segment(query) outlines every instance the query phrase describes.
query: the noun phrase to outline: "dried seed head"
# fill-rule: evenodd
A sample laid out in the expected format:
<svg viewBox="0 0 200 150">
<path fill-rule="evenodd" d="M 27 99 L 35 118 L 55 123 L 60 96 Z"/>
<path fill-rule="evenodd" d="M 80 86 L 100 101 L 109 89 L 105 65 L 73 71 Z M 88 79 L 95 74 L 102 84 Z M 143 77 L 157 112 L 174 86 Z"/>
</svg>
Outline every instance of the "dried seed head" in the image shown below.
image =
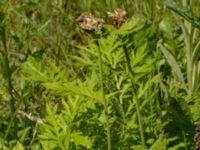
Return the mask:
<svg viewBox="0 0 200 150">
<path fill-rule="evenodd" d="M 112 23 L 115 27 L 119 28 L 126 20 L 125 18 L 127 13 L 124 9 L 118 8 L 113 11 L 115 12 L 107 12 L 108 16 L 111 17 L 112 21 Z"/>
<path fill-rule="evenodd" d="M 79 24 L 82 29 L 88 32 L 94 32 L 100 30 L 102 28 L 104 21 L 102 18 L 97 18 L 95 17 L 90 13 L 85 12 L 81 14 L 76 20 Z"/>
</svg>

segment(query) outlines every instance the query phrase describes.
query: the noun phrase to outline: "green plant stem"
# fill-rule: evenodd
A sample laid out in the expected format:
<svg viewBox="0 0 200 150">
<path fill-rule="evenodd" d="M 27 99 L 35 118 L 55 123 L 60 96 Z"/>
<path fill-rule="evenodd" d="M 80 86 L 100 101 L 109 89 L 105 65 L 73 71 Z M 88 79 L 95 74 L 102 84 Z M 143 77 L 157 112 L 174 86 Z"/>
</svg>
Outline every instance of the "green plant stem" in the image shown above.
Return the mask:
<svg viewBox="0 0 200 150">
<path fill-rule="evenodd" d="M 18 101 L 17 102 L 15 108 L 15 110 L 10 119 L 9 122 L 7 129 L 5 134 L 4 139 L 6 139 L 11 128 L 13 122 L 14 120 L 14 125 L 16 126 L 16 124 L 15 118 L 18 111 L 20 107 L 21 102 L 22 104 L 23 99 L 15 90 L 15 94 L 16 93 L 18 97 L 16 97 L 20 100 Z M 16 127 L 16 131 L 17 131 L 17 127 Z"/>
<path fill-rule="evenodd" d="M 16 133 L 17 129 L 17 124 L 15 120 L 16 113 L 15 104 L 14 104 L 15 102 L 12 90 L 13 90 L 13 88 L 11 76 L 12 76 L 11 74 L 11 70 L 9 64 L 8 53 L 6 39 L 6 30 L 4 26 L 1 27 L 2 41 L 4 49 L 3 55 L 5 68 L 5 73 L 7 78 L 8 90 L 10 97 L 10 103 L 11 115 L 12 115 L 10 119 L 9 125 L 10 127 L 12 123 L 14 120 L 14 133 Z M 6 132 L 5 137 L 7 137 L 8 132 L 7 134 Z"/>
<path fill-rule="evenodd" d="M 142 118 L 140 113 L 139 104 L 138 100 L 136 86 L 135 88 L 134 74 L 131 67 L 130 60 L 128 53 L 128 52 L 127 48 L 125 44 L 123 44 L 123 48 L 126 59 L 126 61 L 129 73 L 131 80 L 133 90 L 134 96 L 135 94 L 135 98 L 136 110 L 138 119 L 140 132 L 141 142 L 144 149 L 146 149 L 144 138 L 144 133 L 143 128 L 142 121 L 141 117 Z"/>
<path fill-rule="evenodd" d="M 104 103 L 104 111 L 106 120 L 107 132 L 107 142 L 108 146 L 107 149 L 110 150 L 111 150 L 111 140 L 110 129 L 110 125 L 108 117 L 108 104 L 105 94 L 103 83 L 103 67 L 102 63 L 103 64 L 101 51 L 99 45 L 98 41 L 96 41 L 98 46 L 99 63 L 99 65 L 100 78 L 101 90 L 102 94 L 103 98 L 102 96 Z"/>
<path fill-rule="evenodd" d="M 138 0 L 134 0 L 134 6 L 135 14 L 138 15 L 139 9 L 139 4 Z"/>
<path fill-rule="evenodd" d="M 184 140 L 185 146 L 185 150 L 188 150 L 187 141 L 186 136 L 184 135 L 186 135 L 184 131 L 182 131 L 182 133 Z"/>
</svg>

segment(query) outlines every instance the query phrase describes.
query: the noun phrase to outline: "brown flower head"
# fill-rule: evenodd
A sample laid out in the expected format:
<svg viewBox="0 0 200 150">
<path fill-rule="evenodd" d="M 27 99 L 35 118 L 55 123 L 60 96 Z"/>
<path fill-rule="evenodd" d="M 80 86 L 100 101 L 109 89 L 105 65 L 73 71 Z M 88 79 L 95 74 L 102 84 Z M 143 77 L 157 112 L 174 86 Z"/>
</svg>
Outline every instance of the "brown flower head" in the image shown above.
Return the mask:
<svg viewBox="0 0 200 150">
<path fill-rule="evenodd" d="M 125 18 L 127 13 L 124 9 L 118 8 L 113 11 L 115 12 L 107 12 L 108 16 L 111 17 L 112 21 L 112 23 L 115 27 L 119 28 L 126 20 Z"/>
<path fill-rule="evenodd" d="M 82 29 L 88 32 L 94 32 L 100 30 L 102 28 L 104 21 L 102 18 L 97 18 L 90 13 L 85 12 L 81 14 L 76 20 L 79 24 Z"/>
</svg>

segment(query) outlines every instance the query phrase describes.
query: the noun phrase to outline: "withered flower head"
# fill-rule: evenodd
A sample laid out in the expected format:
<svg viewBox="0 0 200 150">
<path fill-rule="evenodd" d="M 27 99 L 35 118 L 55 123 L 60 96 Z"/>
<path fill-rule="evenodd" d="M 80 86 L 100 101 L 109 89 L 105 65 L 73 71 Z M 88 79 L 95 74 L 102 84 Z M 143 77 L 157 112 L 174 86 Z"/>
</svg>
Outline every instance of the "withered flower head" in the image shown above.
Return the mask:
<svg viewBox="0 0 200 150">
<path fill-rule="evenodd" d="M 115 27 L 119 28 L 126 20 L 126 18 L 125 18 L 127 13 L 124 9 L 118 8 L 113 11 L 115 12 L 108 12 L 106 13 L 110 16 L 108 17 L 111 17 L 112 21 L 112 23 Z"/>
<path fill-rule="evenodd" d="M 100 30 L 102 28 L 104 21 L 102 18 L 97 18 L 90 13 L 85 12 L 81 14 L 76 20 L 79 24 L 82 29 L 88 32 L 94 32 Z"/>
</svg>

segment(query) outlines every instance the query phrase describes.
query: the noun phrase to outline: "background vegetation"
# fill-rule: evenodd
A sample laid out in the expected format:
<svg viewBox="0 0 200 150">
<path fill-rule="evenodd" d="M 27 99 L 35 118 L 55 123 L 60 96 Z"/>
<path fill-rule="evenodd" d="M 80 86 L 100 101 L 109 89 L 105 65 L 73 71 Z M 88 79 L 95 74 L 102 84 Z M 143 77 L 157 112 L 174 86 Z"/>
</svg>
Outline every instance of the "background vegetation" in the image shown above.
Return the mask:
<svg viewBox="0 0 200 150">
<path fill-rule="evenodd" d="M 48 150 L 89 149 L 127 150 L 131 149 L 136 150 L 177 150 L 182 149 L 187 150 L 200 149 L 199 123 L 200 114 L 200 52 L 200 0 L 194 0 L 88 0 L 0 0 L 0 113 L 0 149 L 24 150 L 23 149 L 37 150 L 41 149 Z M 102 28 L 93 32 L 83 31 L 76 18 L 85 12 L 91 13 L 90 19 L 95 16 L 101 18 L 103 24 Z M 112 14 L 116 14 L 117 7 L 127 11 L 126 17 L 113 18 Z M 116 26 L 114 21 L 122 21 Z"/>
</svg>

